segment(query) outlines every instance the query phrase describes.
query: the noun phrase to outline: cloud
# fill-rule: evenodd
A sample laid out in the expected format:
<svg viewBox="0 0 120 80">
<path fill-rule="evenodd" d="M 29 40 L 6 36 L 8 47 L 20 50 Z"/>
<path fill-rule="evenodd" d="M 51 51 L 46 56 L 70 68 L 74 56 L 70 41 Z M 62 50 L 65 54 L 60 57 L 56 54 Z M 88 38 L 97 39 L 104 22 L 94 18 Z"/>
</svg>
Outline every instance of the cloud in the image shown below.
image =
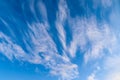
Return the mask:
<svg viewBox="0 0 120 80">
<path fill-rule="evenodd" d="M 54 69 L 50 73 L 53 74 L 53 75 L 62 76 L 60 77 L 60 80 L 73 80 L 78 77 L 79 74 L 79 72 L 78 72 L 78 66 L 76 64 L 73 64 L 65 60 L 64 61 L 61 58 L 58 60 L 59 62 L 56 61 L 56 59 L 54 61 L 51 62 L 54 63 L 54 66 L 52 66 L 50 65 L 51 69 Z M 59 56 L 55 58 L 61 57 Z M 60 60 L 60 61 L 59 60 Z M 54 61 L 55 61 L 55 62 Z"/>
<path fill-rule="evenodd" d="M 36 0 L 32 1 L 24 1 L 22 2 L 21 0 L 21 6 L 24 16 L 24 17 L 29 19 L 27 12 L 28 10 L 31 15 L 30 17 L 33 19 L 32 22 L 36 22 L 37 20 L 37 22 L 42 21 L 44 22 L 46 20 L 47 21 L 48 20 L 47 16 L 48 18 L 47 13 L 47 9 L 44 3 L 42 3 L 44 2 L 39 0 Z M 26 22 L 29 22 L 29 20 L 26 20 Z"/>
<path fill-rule="evenodd" d="M 34 36 L 35 35 L 34 37 L 31 33 L 30 36 L 31 34 L 31 40 L 33 44 L 31 44 L 35 47 L 33 48 L 34 50 L 34 54 L 37 54 L 41 56 L 42 57 L 40 65 L 41 64 L 42 64 L 47 67 L 51 69 L 50 73 L 53 75 L 58 76 L 60 76 L 60 80 L 71 80 L 77 77 L 78 75 L 79 74 L 77 69 L 78 69 L 77 65 L 74 64 L 70 62 L 69 58 L 65 55 L 60 56 L 57 51 L 56 47 L 53 41 L 49 35 L 44 24 L 34 24 L 28 27 L 31 27 L 32 32 L 34 32 Z M 38 33 L 41 32 L 41 34 Z M 70 66 L 72 67 L 69 67 Z"/>
<path fill-rule="evenodd" d="M 119 69 L 120 65 L 120 60 L 119 56 L 120 58 L 120 53 L 118 52 L 119 48 L 118 44 L 120 43 L 118 43 L 114 46 L 115 50 L 113 49 L 112 48 L 112 53 L 110 54 L 105 55 L 104 58 L 101 59 L 99 64 L 101 67 L 101 68 L 97 74 L 96 72 L 96 76 L 98 77 L 95 77 L 99 80 L 102 80 L 100 79 L 105 80 L 120 80 L 120 76 L 119 78 L 120 72 L 120 67 Z M 117 49 L 117 53 L 116 51 Z"/>
<path fill-rule="evenodd" d="M 64 0 L 60 0 L 59 4 L 58 5 L 58 11 L 56 15 L 57 15 L 56 18 L 57 16 L 56 22 L 55 22 L 57 30 L 59 34 L 59 38 L 61 42 L 64 49 L 63 52 L 64 52 L 65 49 L 66 51 L 67 46 L 66 45 L 66 33 L 64 29 L 65 22 L 67 19 L 67 12 L 68 10 L 66 2 Z"/>
<path fill-rule="evenodd" d="M 101 27 L 102 29 L 97 28 L 100 27 L 96 24 L 98 23 L 96 22 L 93 20 L 91 20 L 95 22 L 88 24 L 88 27 L 86 33 L 87 33 L 87 37 L 90 42 L 90 44 L 91 48 L 89 49 L 88 50 L 85 55 L 85 59 L 86 63 L 90 58 L 96 59 L 102 57 L 105 53 L 104 54 L 104 49 L 107 49 L 110 53 L 111 47 L 110 49 L 110 45 L 113 46 L 114 45 L 116 40 L 114 36 L 111 32 L 109 25 L 105 24 L 101 25 Z"/>
<path fill-rule="evenodd" d="M 98 71 L 100 70 L 100 66 L 96 66 L 92 73 L 87 77 L 87 80 L 98 80 L 96 74 L 97 76 Z"/>
<path fill-rule="evenodd" d="M 47 12 L 45 4 L 41 1 L 38 1 L 36 6 L 38 9 L 39 13 L 40 13 L 43 20 L 48 20 L 47 17 Z"/>
<path fill-rule="evenodd" d="M 35 57 L 29 54 L 29 56 L 23 49 L 23 48 L 11 40 L 11 38 L 4 34 L 5 33 L 0 32 L 0 41 L 1 39 L 0 46 L 0 52 L 4 55 L 10 60 L 12 61 L 14 58 L 20 61 L 26 61 L 34 63 L 36 63 L 36 60 L 39 61 L 37 63 L 40 63 L 40 57 L 36 58 L 38 57 L 34 58 Z"/>
<path fill-rule="evenodd" d="M 58 76 L 60 80 L 73 80 L 77 78 L 78 78 L 79 74 L 78 68 L 79 68 L 77 64 L 72 63 L 71 60 L 76 57 L 76 54 L 80 54 L 83 53 L 84 57 L 84 61 L 86 65 L 89 61 L 96 61 L 105 57 L 108 54 L 104 51 L 107 50 L 111 55 L 116 49 L 116 37 L 111 29 L 111 26 L 105 22 L 103 22 L 99 23 L 94 15 L 92 17 L 88 18 L 82 17 L 82 18 L 78 16 L 74 18 L 70 17 L 69 13 L 69 9 L 65 0 L 61 0 L 58 4 L 58 11 L 56 14 L 56 19 L 55 23 L 57 31 L 58 31 L 60 41 L 61 41 L 63 49 L 63 55 L 59 55 L 57 50 L 56 45 L 52 38 L 51 37 L 49 31 L 48 33 L 48 28 L 51 27 L 47 19 L 47 11 L 45 4 L 41 1 L 40 1 L 35 5 L 35 1 L 29 2 L 29 6 L 30 10 L 37 21 L 36 22 L 34 21 L 30 23 L 26 19 L 27 24 L 26 28 L 28 28 L 28 30 L 21 34 L 23 43 L 26 49 L 25 51 L 23 47 L 15 41 L 18 39 L 13 40 L 12 38 L 1 31 L 0 34 L 0 53 L 1 53 L 7 57 L 11 62 L 14 58 L 20 61 L 26 61 L 33 64 L 40 64 L 45 66 L 45 67 L 50 69 L 50 71 L 51 75 Z M 114 73 L 111 73 L 107 74 L 106 80 L 110 80 L 109 76 L 116 76 L 116 79 L 119 79 L 118 75 L 119 73 L 119 58 L 116 56 L 114 56 L 110 57 L 106 57 L 104 66 L 106 71 L 110 71 L 110 69 L 114 70 Z M 66 33 L 65 26 L 66 21 L 68 22 L 68 26 L 67 27 L 71 30 L 72 34 L 72 38 L 69 45 L 66 45 L 66 37 L 67 39 Z M 97 80 L 97 76 L 96 78 L 97 72 L 93 72 L 88 76 L 88 80 Z M 13 30 L 10 27 L 6 21 L 1 18 L 0 19 L 4 25 L 9 27 L 7 27 L 15 37 Z M 107 1 L 100 0 L 102 1 L 102 5 L 106 6 L 110 6 L 111 4 L 111 0 L 105 0 Z M 42 18 L 42 22 L 39 20 L 35 8 L 36 6 L 38 9 L 38 14 L 40 14 Z M 81 53 L 76 53 L 78 49 L 82 52 Z M 23 7 L 23 12 L 25 12 L 24 7 L 25 9 L 25 4 Z M 115 16 L 111 15 L 111 18 Z M 37 67 L 35 71 L 38 71 Z M 118 67 L 114 67 L 117 66 L 118 66 Z"/>
<path fill-rule="evenodd" d="M 70 19 L 70 24 L 72 29 L 73 35 L 73 39 L 72 41 L 69 49 L 72 57 L 75 57 L 76 56 L 75 52 L 76 53 L 77 48 L 81 50 L 81 52 L 84 52 L 84 59 L 85 63 L 87 63 L 92 60 L 99 59 L 105 55 L 107 53 L 104 53 L 105 48 L 106 49 L 111 53 L 112 50 L 111 50 L 116 43 L 116 38 L 113 32 L 110 27 L 110 25 L 104 22 L 100 23 L 99 23 L 95 20 L 98 20 L 94 17 L 88 18 L 90 19 L 82 18 L 82 19 L 78 17 L 79 18 Z"/>
<path fill-rule="evenodd" d="M 73 18 L 69 19 L 69 23 L 72 31 L 73 37 L 73 38 L 70 44 L 69 49 L 69 50 L 71 57 L 75 57 L 76 55 L 76 51 L 79 46 L 81 49 L 85 49 L 85 46 L 87 41 L 85 40 L 87 40 L 85 34 L 85 30 L 84 26 L 85 28 L 84 21 L 85 20 L 78 18 L 80 17 L 76 18 L 72 19 Z"/>
<path fill-rule="evenodd" d="M 25 51 L 23 47 L 24 46 L 19 45 L 16 41 L 18 39 L 13 40 L 12 37 L 9 36 L 4 34 L 3 32 L 0 32 L 0 40 L 2 40 L 2 42 L 0 42 L 0 52 L 4 55 L 9 59 L 10 59 L 12 62 L 14 58 L 17 60 L 22 61 L 26 61 L 33 64 L 41 64 L 45 66 L 45 67 L 50 69 L 50 73 L 53 75 L 58 76 L 60 80 L 72 80 L 76 78 L 77 78 L 78 74 L 79 74 L 78 70 L 78 66 L 70 61 L 68 57 L 65 54 L 61 56 L 61 55 L 57 54 L 59 53 L 56 48 L 56 45 L 49 34 L 47 30 L 50 26 L 48 23 L 47 18 L 46 20 L 47 16 L 46 9 L 44 4 L 40 2 L 40 4 L 38 4 L 39 8 L 40 8 L 40 12 L 43 18 L 43 22 L 35 22 L 29 23 L 29 21 L 25 21 L 27 22 L 27 26 L 25 26 L 29 29 L 23 33 L 21 33 L 23 43 L 26 49 Z M 59 10 L 57 14 L 58 14 L 56 23 L 58 30 L 58 31 L 60 35 L 60 39 L 65 49 L 65 32 L 63 27 L 64 23 L 65 18 L 66 20 L 67 15 L 68 14 L 64 13 L 66 9 L 64 9 L 66 6 L 65 1 L 61 1 L 59 5 Z M 37 21 L 38 19 L 36 13 L 34 9 L 35 5 L 34 6 L 34 1 L 33 1 L 28 5 L 32 5 L 30 7 L 31 11 L 36 19 Z M 24 5 L 23 8 L 24 10 Z M 10 27 L 9 24 L 8 26 Z"/>
<path fill-rule="evenodd" d="M 25 61 L 29 62 L 33 64 L 41 64 L 50 69 L 50 73 L 60 77 L 61 80 L 71 80 L 77 77 L 78 73 L 79 74 L 77 69 L 78 69 L 77 65 L 74 64 L 70 62 L 70 61 L 67 56 L 62 55 L 64 56 L 59 56 L 61 55 L 57 54 L 56 48 L 54 44 L 54 42 L 52 42 L 52 40 L 49 35 L 46 31 L 46 30 L 43 24 L 38 24 L 40 23 L 31 25 L 29 25 L 29 29 L 30 27 L 32 31 L 31 31 L 27 34 L 31 35 L 26 37 L 27 38 L 29 37 L 31 45 L 30 43 L 30 45 L 34 48 L 29 48 L 29 46 L 25 42 L 26 47 L 29 51 L 29 53 L 25 52 L 23 48 L 19 45 L 11 40 L 11 38 L 4 34 L 5 33 L 0 32 L 0 41 L 1 39 L 0 46 L 0 52 L 4 55 L 9 59 L 12 61 L 14 58 L 20 61 Z M 38 33 L 40 32 L 41 34 Z"/>
<path fill-rule="evenodd" d="M 95 78 L 95 74 L 91 74 L 88 78 L 87 80 L 97 80 Z"/>
</svg>

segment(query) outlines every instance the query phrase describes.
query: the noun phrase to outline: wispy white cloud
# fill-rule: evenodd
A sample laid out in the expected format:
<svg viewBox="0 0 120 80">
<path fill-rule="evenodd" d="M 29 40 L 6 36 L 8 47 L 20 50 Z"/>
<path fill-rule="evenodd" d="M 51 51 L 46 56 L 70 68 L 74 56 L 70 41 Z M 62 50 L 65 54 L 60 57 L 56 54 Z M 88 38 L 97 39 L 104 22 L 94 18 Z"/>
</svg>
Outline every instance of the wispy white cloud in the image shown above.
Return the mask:
<svg viewBox="0 0 120 80">
<path fill-rule="evenodd" d="M 72 62 L 67 62 L 69 61 L 64 58 L 58 55 L 56 58 L 56 59 L 52 60 L 53 65 L 51 66 L 50 64 L 51 69 L 53 69 L 50 73 L 54 75 L 61 76 L 60 79 L 61 80 L 73 80 L 78 77 L 79 72 L 78 71 L 78 66 L 75 64 L 70 63 Z M 47 65 L 49 66 L 49 65 L 51 62 Z M 59 59 L 57 59 L 57 58 L 58 58 Z"/>
<path fill-rule="evenodd" d="M 50 73 L 57 76 L 60 76 L 60 79 L 63 80 L 71 80 L 77 77 L 78 76 L 77 65 L 74 64 L 70 62 L 69 58 L 66 55 L 60 56 L 57 51 L 55 44 L 48 33 L 44 24 L 32 24 L 34 25 L 30 26 L 33 33 L 34 31 L 34 35 L 35 35 L 34 37 L 31 33 L 30 35 L 31 35 L 32 46 L 34 46 L 34 54 L 37 54 L 42 56 L 41 63 L 42 64 L 47 67 L 51 69 L 51 72 Z M 66 65 L 67 67 L 70 66 L 72 67 L 66 69 Z M 43 52 L 39 54 L 38 54 L 39 52 Z M 38 33 L 40 32 L 41 34 Z"/>
<path fill-rule="evenodd" d="M 27 53 L 23 50 L 22 46 L 19 45 L 12 40 L 8 36 L 1 32 L 0 33 L 0 40 L 2 40 L 2 42 L 0 42 L 0 52 L 6 56 L 6 57 L 12 61 L 12 60 L 14 57 L 18 60 L 22 61 L 26 61 L 34 64 L 41 64 L 50 69 L 51 70 L 50 73 L 52 74 L 60 77 L 60 80 L 71 80 L 77 77 L 78 75 L 79 74 L 77 69 L 78 69 L 77 65 L 74 64 L 70 62 L 70 61 L 67 56 L 62 55 L 64 56 L 60 56 L 57 52 L 54 42 L 52 42 L 52 40 L 49 35 L 46 31 L 45 27 L 44 26 L 44 25 L 38 23 L 38 24 L 29 25 L 29 27 L 31 27 L 32 32 L 29 32 L 29 38 L 31 41 L 31 46 L 34 47 L 30 49 L 28 45 L 25 42 L 26 46 L 26 47 L 29 51 L 29 53 Z"/>
<path fill-rule="evenodd" d="M 78 71 L 78 67 L 77 65 L 72 63 L 66 55 L 61 56 L 61 55 L 57 54 L 59 53 L 56 48 L 56 45 L 47 31 L 48 27 L 50 27 L 47 21 L 47 19 L 44 19 L 43 22 L 44 23 L 37 22 L 29 23 L 27 22 L 28 31 L 27 31 L 23 34 L 22 35 L 23 39 L 22 39 L 26 48 L 28 52 L 25 51 L 22 47 L 22 46 L 17 44 L 17 43 L 12 40 L 10 36 L 8 36 L 1 32 L 0 35 L 0 40 L 1 38 L 2 42 L 0 42 L 0 52 L 7 57 L 12 61 L 14 57 L 18 60 L 22 61 L 26 61 L 33 64 L 41 64 L 50 69 L 50 73 L 53 75 L 58 76 L 60 80 L 70 80 L 74 79 L 78 76 L 79 72 Z M 61 1 L 59 6 L 59 10 L 57 18 L 57 20 L 56 24 L 58 28 L 58 33 L 59 31 L 61 41 L 65 50 L 65 32 L 63 27 L 64 23 L 65 18 L 66 20 L 67 15 L 68 14 L 64 13 L 66 9 L 64 9 L 66 5 L 65 2 L 66 1 Z M 47 15 L 45 7 L 43 3 L 41 3 L 37 5 L 41 6 L 40 7 L 40 11 L 42 15 L 43 18 L 48 18 L 47 17 Z M 37 16 L 34 10 L 34 2 L 32 2 L 29 4 L 33 6 L 31 6 L 31 10 L 33 13 L 35 18 L 35 16 Z M 24 9 L 24 6 L 23 7 Z M 37 17 L 36 18 L 37 20 Z"/>
<path fill-rule="evenodd" d="M 55 23 L 59 36 L 59 38 L 62 44 L 63 48 L 63 53 L 66 53 L 62 55 L 62 56 L 56 53 L 60 53 L 57 50 L 56 45 L 52 39 L 49 33 L 47 30 L 50 26 L 47 20 L 47 13 L 46 8 L 43 2 L 39 1 L 37 5 L 34 5 L 34 1 L 33 0 L 30 4 L 30 8 L 36 20 L 39 20 L 36 15 L 35 6 L 38 7 L 42 18 L 44 18 L 42 23 L 39 22 L 27 23 L 27 26 L 29 30 L 25 34 L 21 35 L 24 36 L 23 41 L 23 42 L 25 46 L 28 51 L 28 53 L 19 45 L 11 39 L 11 37 L 6 35 L 2 32 L 0 32 L 0 52 L 12 61 L 13 57 L 14 58 L 21 61 L 26 61 L 33 64 L 41 64 L 50 69 L 50 72 L 52 75 L 59 76 L 59 80 L 73 80 L 78 77 L 79 73 L 78 69 L 78 65 L 71 62 L 72 58 L 76 57 L 76 53 L 77 49 L 80 49 L 84 54 L 84 59 L 85 63 L 88 63 L 89 61 L 96 60 L 107 54 L 103 52 L 105 48 L 106 49 L 112 54 L 114 53 L 113 49 L 115 45 L 116 41 L 116 38 L 112 32 L 111 28 L 110 27 L 107 23 L 99 23 L 97 22 L 95 17 L 89 18 L 90 19 L 85 18 L 75 17 L 76 18 L 71 18 L 69 14 L 69 10 L 67 4 L 65 0 L 60 0 L 58 7 L 58 10 Z M 115 65 L 119 65 L 119 58 L 115 56 L 115 57 L 110 58 L 112 57 L 106 59 L 106 61 L 105 66 L 111 68 L 112 66 L 112 69 L 117 68 L 118 71 L 118 67 L 114 67 Z M 69 46 L 66 46 L 66 37 L 67 39 L 66 33 L 64 28 L 65 24 L 65 21 L 68 21 L 69 26 L 68 26 L 72 31 L 72 39 Z M 88 77 L 88 80 L 97 80 L 96 77 L 96 72 L 92 72 Z M 105 2 L 102 0 L 104 5 L 111 5 L 110 0 L 108 0 Z M 114 75 L 119 79 L 118 75 L 115 71 L 115 74 L 110 73 L 108 76 Z M 10 26 L 2 19 L 0 19 L 5 25 L 6 26 Z M 70 57 L 70 59 L 67 55 L 65 55 L 69 53 Z M 22 7 L 25 8 L 25 5 Z M 113 64 L 108 64 L 108 63 L 112 63 Z"/>
<path fill-rule="evenodd" d="M 27 8 L 28 8 L 28 11 L 29 9 L 32 14 L 31 18 L 32 16 L 36 22 L 37 20 L 39 23 L 39 20 L 42 19 L 43 21 L 47 20 L 45 21 L 49 20 L 47 18 L 47 10 L 45 9 L 47 9 L 44 3 L 42 2 L 44 1 L 37 0 L 39 1 L 36 0 L 32 1 L 24 1 L 21 6 L 23 11 L 24 14 L 26 14 L 24 12 L 27 12 L 25 11 L 26 9 Z M 41 17 L 41 18 L 40 17 L 39 19 L 38 13 Z M 27 5 L 27 7 L 25 6 Z"/>
<path fill-rule="evenodd" d="M 8 22 L 6 21 L 1 17 L 0 20 L 4 25 L 4 27 L 6 27 L 9 31 L 12 36 L 16 36 L 15 35 L 13 31 L 9 26 Z"/>
<path fill-rule="evenodd" d="M 95 78 L 95 74 L 91 74 L 88 78 L 87 80 L 97 80 Z"/>
<path fill-rule="evenodd" d="M 100 69 L 99 65 L 98 67 L 97 65 L 94 70 L 87 78 L 87 80 L 100 80 L 96 78 L 98 77 L 96 76 L 98 72 Z"/>
<path fill-rule="evenodd" d="M 69 50 L 71 57 L 75 57 L 77 55 L 75 54 L 78 47 L 80 47 L 81 50 L 85 50 L 85 46 L 87 41 L 85 33 L 85 27 L 84 20 L 79 18 L 78 16 L 78 18 L 70 19 L 68 20 L 70 20 L 69 23 L 71 26 L 70 26 L 72 31 L 73 37 L 73 38 L 70 44 L 69 49 Z"/>
<path fill-rule="evenodd" d="M 38 1 L 36 7 L 37 7 L 39 12 L 41 15 L 42 19 L 43 19 L 45 20 L 43 21 L 48 20 L 47 17 L 47 12 L 45 4 L 41 1 Z"/>
<path fill-rule="evenodd" d="M 67 21 L 67 16 L 68 10 L 66 2 L 64 0 L 60 0 L 58 6 L 58 11 L 56 15 L 57 15 L 56 23 L 56 27 L 59 34 L 59 38 L 62 44 L 64 49 L 63 52 L 65 51 L 67 46 L 66 45 L 66 33 L 64 29 L 65 23 L 66 19 Z"/>
<path fill-rule="evenodd" d="M 12 61 L 12 60 L 14 57 L 19 60 L 25 60 L 23 59 L 27 58 L 27 56 L 22 48 L 18 45 L 11 41 L 11 39 L 3 33 L 1 31 L 0 34 L 0 41 L 1 39 L 0 46 L 0 52 L 5 55 L 8 59 Z M 28 60 L 29 60 L 29 59 L 28 58 Z"/>
<path fill-rule="evenodd" d="M 88 26 L 88 28 L 86 32 L 87 33 L 87 37 L 90 42 L 90 44 L 91 48 L 89 49 L 88 50 L 86 54 L 85 55 L 85 61 L 87 62 L 88 59 L 93 58 L 97 59 L 98 58 L 102 57 L 105 53 L 104 54 L 104 49 L 107 49 L 110 53 L 111 47 L 109 47 L 114 45 L 116 40 L 114 35 L 112 33 L 110 29 L 109 25 L 104 24 L 100 26 L 101 28 L 102 29 L 97 28 L 99 27 L 96 22 L 92 22 L 94 23 L 90 23 Z M 93 19 L 92 21 L 94 21 Z M 92 26 L 89 26 L 90 25 Z"/>
<path fill-rule="evenodd" d="M 76 18 L 77 19 L 72 19 L 70 23 L 73 25 L 71 25 L 73 32 L 73 41 L 71 43 L 70 51 L 71 51 L 73 56 L 75 56 L 76 48 L 80 47 L 80 50 L 84 52 L 85 52 L 84 59 L 86 64 L 89 60 L 91 60 L 98 59 L 102 57 L 104 54 L 105 56 L 104 49 L 107 49 L 110 53 L 111 51 L 111 49 L 116 42 L 116 38 L 110 28 L 110 26 L 106 23 L 99 23 L 97 22 L 95 17 L 91 17 L 93 18 L 85 19 L 87 18 L 82 19 Z"/>
</svg>

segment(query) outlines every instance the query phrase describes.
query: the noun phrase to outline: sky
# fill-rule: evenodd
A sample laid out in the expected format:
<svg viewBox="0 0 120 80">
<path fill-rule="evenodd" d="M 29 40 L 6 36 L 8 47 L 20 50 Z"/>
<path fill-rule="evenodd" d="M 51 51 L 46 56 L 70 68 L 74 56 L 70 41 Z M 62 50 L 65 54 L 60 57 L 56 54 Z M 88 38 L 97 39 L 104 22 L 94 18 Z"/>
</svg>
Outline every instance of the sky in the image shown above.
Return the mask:
<svg viewBox="0 0 120 80">
<path fill-rule="evenodd" d="M 120 0 L 0 0 L 0 80 L 120 80 L 120 19 Z"/>
</svg>

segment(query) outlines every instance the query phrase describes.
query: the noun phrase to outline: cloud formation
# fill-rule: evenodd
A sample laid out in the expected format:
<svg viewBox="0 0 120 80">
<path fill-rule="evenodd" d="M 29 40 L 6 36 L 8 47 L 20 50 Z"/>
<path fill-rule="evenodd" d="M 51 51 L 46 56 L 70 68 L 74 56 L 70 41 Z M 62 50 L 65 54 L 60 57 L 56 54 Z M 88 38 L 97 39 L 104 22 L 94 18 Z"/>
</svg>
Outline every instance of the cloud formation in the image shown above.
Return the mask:
<svg viewBox="0 0 120 80">
<path fill-rule="evenodd" d="M 120 74 L 119 69 L 120 61 L 118 56 L 116 55 L 112 55 L 120 48 L 116 47 L 120 43 L 116 43 L 119 42 L 117 38 L 112 29 L 110 24 L 105 21 L 99 22 L 97 18 L 97 16 L 93 15 L 88 18 L 86 17 L 82 17 L 78 16 L 74 17 L 71 17 L 70 12 L 69 6 L 68 6 L 66 1 L 64 0 L 60 0 L 58 3 L 58 9 L 55 14 L 56 14 L 55 17 L 56 19 L 53 24 L 54 24 L 58 34 L 56 33 L 57 34 L 60 41 L 61 42 L 57 44 L 50 35 L 53 32 L 49 32 L 49 28 L 51 28 L 52 27 L 49 22 L 48 18 L 49 14 L 47 12 L 47 8 L 43 1 L 38 1 L 36 2 L 32 1 L 24 2 L 24 4 L 22 4 L 22 10 L 26 20 L 24 28 L 27 28 L 27 30 L 16 27 L 16 29 L 19 29 L 20 36 L 21 40 L 17 39 L 18 36 L 15 33 L 11 25 L 1 17 L 0 20 L 7 28 L 11 33 L 12 37 L 1 31 L 0 32 L 0 53 L 1 53 L 6 56 L 11 62 L 14 58 L 15 59 L 19 61 L 26 61 L 33 64 L 40 64 L 45 66 L 45 67 L 50 69 L 50 74 L 59 77 L 59 80 L 74 80 L 79 77 L 79 72 L 80 74 L 79 67 L 82 67 L 75 63 L 71 61 L 76 58 L 78 54 L 83 54 L 83 64 L 87 65 L 93 61 L 94 62 L 98 62 L 100 65 L 100 60 L 103 65 L 101 70 L 104 70 L 109 73 L 107 73 L 107 77 L 103 77 L 103 80 L 114 80 L 109 76 L 116 76 L 115 78 L 119 80 L 120 78 L 118 75 Z M 88 76 L 87 80 L 99 80 L 97 72 L 93 70 L 89 76 Z M 108 7 L 112 5 L 112 1 L 110 0 L 102 0 L 100 1 L 103 7 Z M 27 14 L 25 10 L 26 3 L 28 3 L 27 6 L 29 6 L 28 8 L 32 14 L 30 18 L 24 14 Z M 62 46 L 62 55 L 58 54 L 60 53 L 57 47 L 56 46 L 60 44 L 62 44 L 63 45 L 59 47 L 61 48 Z M 68 36 L 67 33 L 66 26 L 71 31 L 71 35 Z M 68 37 L 72 38 L 68 41 L 70 42 L 67 46 L 67 41 Z M 18 41 L 22 41 L 20 42 L 24 44 L 23 45 L 19 44 Z M 95 2 L 97 1 L 93 0 L 94 4 L 98 4 Z M 13 19 L 11 21 L 15 24 L 16 24 Z M 33 21 L 29 21 L 32 17 Z M 40 18 L 39 16 L 38 18 L 38 14 L 42 17 Z M 111 18 L 115 16 L 111 15 Z M 105 62 L 102 63 L 103 60 L 105 60 Z M 111 68 L 114 71 L 110 71 Z M 29 18 L 28 20 L 26 19 Z M 14 35 L 14 40 L 13 38 Z M 80 61 L 79 59 L 78 62 Z"/>
</svg>

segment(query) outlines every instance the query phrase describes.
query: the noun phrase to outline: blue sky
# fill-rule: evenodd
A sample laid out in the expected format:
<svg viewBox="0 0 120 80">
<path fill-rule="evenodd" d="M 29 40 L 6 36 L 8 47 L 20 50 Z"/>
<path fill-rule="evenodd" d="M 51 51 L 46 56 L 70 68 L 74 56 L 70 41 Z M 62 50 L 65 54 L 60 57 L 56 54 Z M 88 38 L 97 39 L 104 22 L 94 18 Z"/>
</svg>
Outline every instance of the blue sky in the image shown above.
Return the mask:
<svg viewBox="0 0 120 80">
<path fill-rule="evenodd" d="M 119 50 L 120 46 L 120 33 L 119 29 L 120 21 L 119 23 L 120 15 L 120 0 L 113 1 L 115 0 L 0 0 L 0 80 L 120 80 L 120 54 Z"/>
</svg>

